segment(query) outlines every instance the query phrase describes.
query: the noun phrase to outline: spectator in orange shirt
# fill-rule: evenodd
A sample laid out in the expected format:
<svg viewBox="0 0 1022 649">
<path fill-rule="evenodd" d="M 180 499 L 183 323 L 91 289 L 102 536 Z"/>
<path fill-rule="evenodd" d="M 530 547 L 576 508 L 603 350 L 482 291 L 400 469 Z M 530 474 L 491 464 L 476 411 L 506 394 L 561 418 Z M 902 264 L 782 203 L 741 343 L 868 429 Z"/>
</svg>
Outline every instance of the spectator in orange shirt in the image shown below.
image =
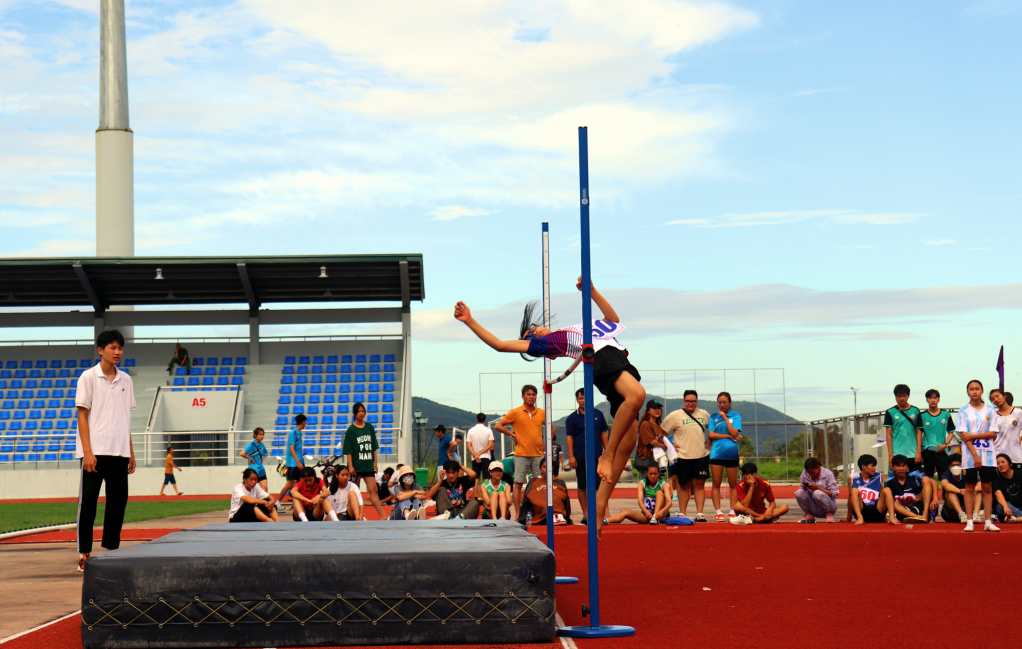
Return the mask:
<svg viewBox="0 0 1022 649">
<path fill-rule="evenodd" d="M 540 460 L 544 457 L 543 427 L 545 419 L 545 410 L 536 406 L 537 388 L 532 385 L 524 385 L 521 391 L 523 405 L 513 409 L 495 423 L 495 430 L 511 437 L 515 445 L 513 498 L 517 517 L 521 516 L 522 487 L 527 482 L 527 475 L 531 473 L 533 478 L 540 475 Z"/>
</svg>

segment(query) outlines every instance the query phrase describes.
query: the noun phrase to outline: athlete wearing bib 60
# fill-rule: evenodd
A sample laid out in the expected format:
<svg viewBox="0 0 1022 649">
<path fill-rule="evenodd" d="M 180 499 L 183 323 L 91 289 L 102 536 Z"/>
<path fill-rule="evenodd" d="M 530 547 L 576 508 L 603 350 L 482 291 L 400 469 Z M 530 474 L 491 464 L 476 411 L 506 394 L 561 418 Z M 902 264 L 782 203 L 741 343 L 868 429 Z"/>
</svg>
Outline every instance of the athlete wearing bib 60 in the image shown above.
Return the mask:
<svg viewBox="0 0 1022 649">
<path fill-rule="evenodd" d="M 877 460 L 874 456 L 866 454 L 859 457 L 857 463 L 861 472 L 852 475 L 852 483 L 848 500 L 848 519 L 858 525 L 866 523 L 884 523 L 891 504 L 887 501 L 881 474 L 877 470 Z"/>
</svg>

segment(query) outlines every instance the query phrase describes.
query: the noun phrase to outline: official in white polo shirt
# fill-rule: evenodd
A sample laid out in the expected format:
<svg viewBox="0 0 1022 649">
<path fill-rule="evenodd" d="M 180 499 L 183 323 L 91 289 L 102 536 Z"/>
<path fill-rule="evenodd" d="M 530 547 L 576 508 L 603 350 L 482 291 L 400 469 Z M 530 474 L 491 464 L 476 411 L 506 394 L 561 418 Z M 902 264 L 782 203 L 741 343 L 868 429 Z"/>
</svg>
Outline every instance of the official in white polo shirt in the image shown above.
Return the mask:
<svg viewBox="0 0 1022 649">
<path fill-rule="evenodd" d="M 130 414 L 136 407 L 131 376 L 117 368 L 124 352 L 124 338 L 117 330 L 102 332 L 97 339 L 97 350 L 101 361 L 78 377 L 76 403 L 78 413 L 78 440 L 76 456 L 81 459 L 81 476 L 77 523 L 78 548 L 80 555 L 78 569 L 83 572 L 86 561 L 90 558 L 93 544 L 93 531 L 100 491 L 105 481 L 106 505 L 101 546 L 111 551 L 119 547 L 125 509 L 128 498 L 128 475 L 135 471 L 135 461 L 130 433 Z"/>
</svg>

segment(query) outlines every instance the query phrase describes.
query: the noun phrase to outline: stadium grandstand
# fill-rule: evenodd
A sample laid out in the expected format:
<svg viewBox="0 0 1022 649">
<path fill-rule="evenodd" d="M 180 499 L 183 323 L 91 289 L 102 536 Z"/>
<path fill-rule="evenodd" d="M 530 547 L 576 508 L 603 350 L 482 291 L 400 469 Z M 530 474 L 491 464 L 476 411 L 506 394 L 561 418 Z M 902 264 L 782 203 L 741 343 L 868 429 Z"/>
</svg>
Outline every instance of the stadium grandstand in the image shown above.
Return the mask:
<svg viewBox="0 0 1022 649">
<path fill-rule="evenodd" d="M 402 431 L 411 430 L 410 351 L 410 301 L 424 299 L 422 255 L 340 255 L 230 258 L 212 257 L 37 259 L 0 259 L 0 326 L 10 328 L 91 327 L 96 334 L 105 329 L 120 329 L 128 340 L 121 368 L 132 376 L 137 407 L 132 419 L 133 442 L 140 467 L 162 467 L 167 445 L 173 445 L 182 466 L 234 466 L 244 462 L 238 456 L 256 426 L 265 428 L 272 456 L 283 457 L 286 435 L 296 413 L 307 415 L 306 455 L 317 456 L 335 453 L 351 420 L 350 405 L 362 401 L 380 438 L 380 462 L 411 462 L 411 439 L 403 440 Z M 0 341 L 0 472 L 46 469 L 76 469 L 77 419 L 75 392 L 77 377 L 98 361 L 91 339 L 76 341 Z M 260 338 L 260 326 L 316 324 L 342 326 L 394 322 L 394 334 L 372 335 L 344 334 L 317 336 Z M 173 336 L 173 327 L 248 325 L 249 337 L 186 339 Z M 189 349 L 189 366 L 167 369 L 177 339 Z M 134 326 L 168 327 L 169 336 L 133 339 Z M 332 307 L 337 302 L 352 303 L 348 308 Z M 265 308 L 271 303 L 288 308 Z"/>
</svg>

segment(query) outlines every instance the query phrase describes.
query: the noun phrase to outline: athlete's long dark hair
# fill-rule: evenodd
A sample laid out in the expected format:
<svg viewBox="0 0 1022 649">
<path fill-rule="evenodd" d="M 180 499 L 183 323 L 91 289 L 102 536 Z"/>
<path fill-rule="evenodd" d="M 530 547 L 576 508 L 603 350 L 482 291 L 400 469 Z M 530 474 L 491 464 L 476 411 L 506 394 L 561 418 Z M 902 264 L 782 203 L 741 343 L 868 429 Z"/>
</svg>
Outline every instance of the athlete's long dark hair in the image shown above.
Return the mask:
<svg viewBox="0 0 1022 649">
<path fill-rule="evenodd" d="M 538 301 L 534 301 L 526 304 L 524 308 L 523 317 L 520 326 L 520 339 L 525 339 L 527 333 L 534 328 L 541 325 L 535 322 L 536 318 L 536 312 L 539 305 Z M 523 359 L 531 362 L 539 358 L 524 352 L 520 354 Z"/>
</svg>

